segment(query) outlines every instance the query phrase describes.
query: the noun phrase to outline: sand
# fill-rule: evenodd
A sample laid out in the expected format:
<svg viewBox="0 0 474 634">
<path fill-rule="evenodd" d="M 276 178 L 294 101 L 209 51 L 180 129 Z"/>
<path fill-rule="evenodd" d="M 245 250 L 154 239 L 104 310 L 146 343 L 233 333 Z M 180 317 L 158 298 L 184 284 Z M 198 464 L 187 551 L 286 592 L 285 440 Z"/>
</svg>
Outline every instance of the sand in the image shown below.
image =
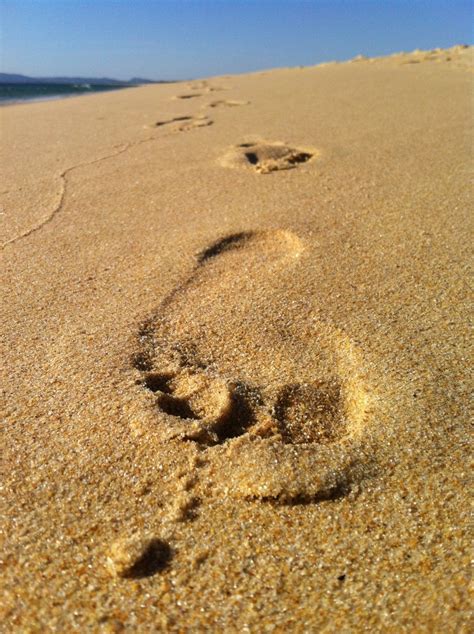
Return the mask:
<svg viewBox="0 0 474 634">
<path fill-rule="evenodd" d="M 1 108 L 3 436 L 2 441 L 2 629 L 7 632 L 147 632 L 151 631 L 284 632 L 469 632 L 469 478 L 469 253 L 472 225 L 472 198 L 467 176 L 472 163 L 472 47 L 389 56 L 142 88 Z"/>
</svg>

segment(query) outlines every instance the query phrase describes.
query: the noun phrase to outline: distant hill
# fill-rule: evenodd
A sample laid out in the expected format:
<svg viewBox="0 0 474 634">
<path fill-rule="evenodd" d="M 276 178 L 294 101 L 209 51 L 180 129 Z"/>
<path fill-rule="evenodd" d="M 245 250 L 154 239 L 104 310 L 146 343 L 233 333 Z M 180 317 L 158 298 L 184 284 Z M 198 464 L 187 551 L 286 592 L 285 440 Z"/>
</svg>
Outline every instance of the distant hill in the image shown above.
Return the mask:
<svg viewBox="0 0 474 634">
<path fill-rule="evenodd" d="M 130 84 L 139 84 L 160 83 L 172 83 L 178 80 L 158 80 L 158 81 L 146 79 L 147 78 L 132 77 L 129 81 Z"/>
<path fill-rule="evenodd" d="M 0 73 L 0 84 L 4 83 L 15 84 L 78 84 L 122 86 L 138 85 L 156 83 L 173 83 L 169 81 L 160 80 L 156 81 L 142 78 L 133 78 L 128 81 L 118 80 L 104 77 L 100 78 L 78 77 L 31 77 L 19 74 L 4 73 Z"/>
</svg>

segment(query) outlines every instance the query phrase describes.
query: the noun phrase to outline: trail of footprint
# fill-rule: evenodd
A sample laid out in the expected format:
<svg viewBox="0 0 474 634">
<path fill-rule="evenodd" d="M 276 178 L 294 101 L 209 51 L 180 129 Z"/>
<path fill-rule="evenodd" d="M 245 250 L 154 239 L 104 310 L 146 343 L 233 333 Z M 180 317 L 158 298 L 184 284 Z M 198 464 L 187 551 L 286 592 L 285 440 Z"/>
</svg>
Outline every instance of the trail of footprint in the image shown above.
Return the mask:
<svg viewBox="0 0 474 634">
<path fill-rule="evenodd" d="M 319 153 L 314 149 L 301 149 L 293 148 L 281 142 L 275 142 L 258 141 L 242 143 L 234 147 L 221 158 L 221 164 L 226 167 L 246 169 L 254 171 L 261 174 L 266 174 L 276 171 L 291 169 L 314 158 Z"/>
<path fill-rule="evenodd" d="M 192 90 L 206 90 L 208 87 L 208 83 L 205 81 L 197 81 L 195 82 L 189 83 L 186 87 L 187 89 Z"/>
<path fill-rule="evenodd" d="M 203 95 L 200 93 L 191 93 L 187 94 L 176 95 L 171 99 L 178 100 L 186 100 L 200 97 Z"/>
<path fill-rule="evenodd" d="M 197 128 L 209 126 L 213 124 L 213 120 L 203 114 L 198 116 L 180 116 L 167 120 L 155 122 L 155 127 L 170 126 L 174 131 L 179 132 L 186 131 Z"/>
<path fill-rule="evenodd" d="M 153 414 L 151 418 L 173 437 L 196 443 L 204 450 L 218 481 L 213 484 L 237 496 L 285 501 L 300 499 L 314 500 L 342 495 L 359 473 L 356 448 L 366 426 L 369 413 L 370 391 L 363 369 L 362 355 L 355 344 L 336 328 L 315 318 L 300 322 L 290 313 L 274 315 L 272 300 L 275 289 L 272 282 L 296 263 L 303 252 L 302 242 L 295 234 L 284 230 L 234 233 L 213 243 L 197 255 L 197 264 L 192 274 L 165 299 L 156 315 L 145 324 L 140 333 L 140 344 L 133 361 L 138 374 L 137 381 Z"/>
<path fill-rule="evenodd" d="M 227 88 L 220 86 L 216 86 L 210 85 L 204 81 L 202 82 L 198 82 L 188 85 L 188 90 L 199 90 L 205 93 L 219 92 L 227 90 Z"/>
<path fill-rule="evenodd" d="M 192 120 L 194 118 L 191 116 L 180 116 L 176 117 L 173 117 L 172 119 L 161 121 L 156 122 L 154 126 L 158 127 L 175 123 L 180 122 Z"/>
<path fill-rule="evenodd" d="M 238 100 L 217 100 L 208 104 L 210 108 L 225 107 L 234 107 L 246 105 L 249 105 L 250 102 L 246 101 Z"/>
</svg>

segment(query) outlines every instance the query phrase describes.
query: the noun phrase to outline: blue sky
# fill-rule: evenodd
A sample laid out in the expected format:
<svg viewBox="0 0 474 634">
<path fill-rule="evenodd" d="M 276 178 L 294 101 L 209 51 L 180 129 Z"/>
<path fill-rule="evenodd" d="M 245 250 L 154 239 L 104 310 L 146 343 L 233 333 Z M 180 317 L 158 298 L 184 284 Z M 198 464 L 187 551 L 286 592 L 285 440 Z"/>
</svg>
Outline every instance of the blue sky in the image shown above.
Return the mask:
<svg viewBox="0 0 474 634">
<path fill-rule="evenodd" d="M 37 76 L 56 75 L 110 76 L 120 78 L 136 76 L 164 79 L 184 78 L 249 71 L 280 66 L 312 65 L 323 61 L 348 59 L 358 54 L 370 56 L 389 54 L 401 50 L 426 49 L 472 42 L 472 2 L 463 0 L 0 0 L 1 43 L 0 48 L 0 70 Z"/>
</svg>

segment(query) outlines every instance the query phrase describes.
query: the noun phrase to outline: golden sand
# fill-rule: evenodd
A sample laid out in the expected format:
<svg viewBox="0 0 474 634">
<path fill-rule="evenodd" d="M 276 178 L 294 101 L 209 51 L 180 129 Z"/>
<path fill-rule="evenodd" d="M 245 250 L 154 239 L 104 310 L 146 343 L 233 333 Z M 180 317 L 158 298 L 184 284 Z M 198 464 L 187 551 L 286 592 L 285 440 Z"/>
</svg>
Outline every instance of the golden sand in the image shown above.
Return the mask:
<svg viewBox="0 0 474 634">
<path fill-rule="evenodd" d="M 132 89 L 104 94 L 2 108 L 2 292 L 3 419 L 2 627 L 6 632 L 293 631 L 468 632 L 469 376 L 469 260 L 473 202 L 467 176 L 472 164 L 472 48 L 456 47 L 371 59 Z"/>
</svg>

